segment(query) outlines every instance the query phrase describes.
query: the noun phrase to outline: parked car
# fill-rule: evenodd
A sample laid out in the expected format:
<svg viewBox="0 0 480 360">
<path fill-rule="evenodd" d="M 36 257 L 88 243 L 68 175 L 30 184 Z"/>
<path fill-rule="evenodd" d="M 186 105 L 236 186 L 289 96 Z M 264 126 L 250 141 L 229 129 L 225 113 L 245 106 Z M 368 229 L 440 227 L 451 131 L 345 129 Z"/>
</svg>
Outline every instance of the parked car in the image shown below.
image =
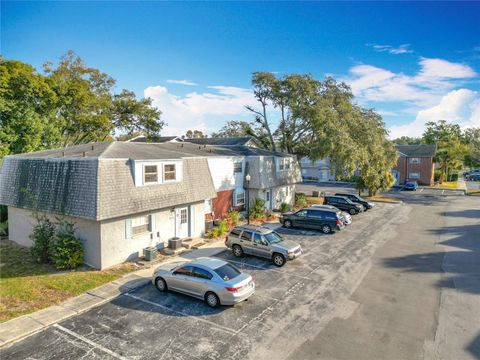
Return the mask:
<svg viewBox="0 0 480 360">
<path fill-rule="evenodd" d="M 340 196 L 345 197 L 349 199 L 353 202 L 359 204 L 363 206 L 365 211 L 369 209 L 371 209 L 376 205 L 373 203 L 368 201 L 357 195 L 348 193 L 336 193 L 335 196 Z"/>
<path fill-rule="evenodd" d="M 312 205 L 310 208 L 328 209 L 338 211 L 340 211 L 341 215 L 344 225 L 350 225 L 352 222 L 352 218 L 350 214 L 346 212 L 342 211 L 335 207 L 330 205 L 323 205 L 315 204 L 317 205 Z"/>
<path fill-rule="evenodd" d="M 352 215 L 354 215 L 364 211 L 363 206 L 359 204 L 357 204 L 353 202 L 349 199 L 345 197 L 339 196 L 328 196 L 324 197 L 324 204 L 327 205 L 331 205 L 336 207 L 343 211 L 345 211 Z"/>
<path fill-rule="evenodd" d="M 233 254 L 238 257 L 248 254 L 269 259 L 277 266 L 283 266 L 287 260 L 292 260 L 298 257 L 303 253 L 301 247 L 298 243 L 288 240 L 284 240 L 279 234 L 272 230 L 264 227 L 258 226 L 244 225 L 234 227 L 227 236 L 225 241 L 225 245 L 232 250 Z"/>
<path fill-rule="evenodd" d="M 480 173 L 473 173 L 475 174 L 471 174 L 467 176 L 466 180 L 469 181 L 480 181 Z"/>
<path fill-rule="evenodd" d="M 404 190 L 415 191 L 418 189 L 418 183 L 415 181 L 411 182 L 406 182 L 403 188 Z"/>
<path fill-rule="evenodd" d="M 327 234 L 337 230 L 342 230 L 345 226 L 342 220 L 340 211 L 328 209 L 304 208 L 295 212 L 285 213 L 281 215 L 279 220 L 286 228 L 297 227 L 321 230 L 323 233 Z"/>
<path fill-rule="evenodd" d="M 205 257 L 189 262 L 171 264 L 166 264 L 157 268 L 154 273 L 152 279 L 153 283 L 159 291 L 163 292 L 170 290 L 182 293 L 205 301 L 211 307 L 216 307 L 220 305 L 233 305 L 247 299 L 254 294 L 255 288 L 255 284 L 250 274 L 241 271 L 229 263 L 219 259 L 209 258 Z"/>
</svg>

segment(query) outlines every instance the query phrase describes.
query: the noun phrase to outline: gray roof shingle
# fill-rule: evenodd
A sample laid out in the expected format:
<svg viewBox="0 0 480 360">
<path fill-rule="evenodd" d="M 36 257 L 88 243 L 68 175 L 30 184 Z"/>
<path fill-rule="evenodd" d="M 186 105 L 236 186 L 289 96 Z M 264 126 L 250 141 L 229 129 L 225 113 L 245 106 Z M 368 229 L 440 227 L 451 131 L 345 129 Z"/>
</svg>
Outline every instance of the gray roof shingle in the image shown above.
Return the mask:
<svg viewBox="0 0 480 360">
<path fill-rule="evenodd" d="M 396 145 L 395 148 L 399 152 L 401 156 L 414 157 L 434 157 L 436 153 L 436 149 L 437 149 L 435 144 L 415 144 L 413 145 Z"/>
</svg>

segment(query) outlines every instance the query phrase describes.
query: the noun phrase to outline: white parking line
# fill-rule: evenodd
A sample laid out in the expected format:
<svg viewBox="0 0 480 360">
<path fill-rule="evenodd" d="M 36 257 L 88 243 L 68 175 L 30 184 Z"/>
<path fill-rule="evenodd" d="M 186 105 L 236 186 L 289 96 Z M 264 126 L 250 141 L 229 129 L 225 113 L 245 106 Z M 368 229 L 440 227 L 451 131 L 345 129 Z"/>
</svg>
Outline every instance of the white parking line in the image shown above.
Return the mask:
<svg viewBox="0 0 480 360">
<path fill-rule="evenodd" d="M 88 339 L 83 336 L 76 333 L 58 324 L 54 324 L 53 326 L 58 329 L 92 346 L 95 348 L 100 350 L 110 355 L 115 358 L 125 360 L 129 359 L 125 357 L 108 349 L 97 343 Z"/>
<path fill-rule="evenodd" d="M 312 279 L 304 276 L 291 273 L 285 273 L 281 271 L 277 270 L 273 268 L 263 267 L 264 266 L 255 265 L 243 262 L 236 261 L 228 259 L 224 259 L 227 261 L 235 264 L 244 265 L 248 267 L 251 267 L 263 270 L 267 270 L 291 276 L 293 276 L 301 278 L 308 280 L 310 280 Z"/>
<path fill-rule="evenodd" d="M 423 192 L 424 190 L 424 188 L 422 188 L 417 191 L 419 192 Z"/>
<path fill-rule="evenodd" d="M 235 335 L 239 332 L 237 331 L 232 329 L 215 323 L 204 319 L 199 317 L 194 316 L 190 314 L 180 311 L 174 310 L 165 306 L 154 302 L 149 300 L 144 299 L 134 295 L 127 293 L 123 294 L 123 295 L 134 299 L 143 302 L 147 304 L 161 308 L 170 312 L 176 313 L 186 317 L 192 318 L 199 321 L 210 325 L 219 329 Z"/>
</svg>

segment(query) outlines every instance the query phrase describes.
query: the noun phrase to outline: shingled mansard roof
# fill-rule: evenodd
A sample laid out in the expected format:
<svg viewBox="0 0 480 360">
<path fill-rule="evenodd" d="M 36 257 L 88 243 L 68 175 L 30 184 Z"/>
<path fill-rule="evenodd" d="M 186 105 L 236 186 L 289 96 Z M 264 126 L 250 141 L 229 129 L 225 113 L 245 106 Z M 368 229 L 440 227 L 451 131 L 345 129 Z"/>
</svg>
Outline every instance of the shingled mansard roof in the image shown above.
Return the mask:
<svg viewBox="0 0 480 360">
<path fill-rule="evenodd" d="M 415 144 L 413 145 L 396 145 L 395 148 L 399 152 L 401 156 L 412 157 L 434 157 L 436 153 L 436 144 Z"/>
<path fill-rule="evenodd" d="M 210 156 L 292 156 L 287 154 L 242 146 L 206 146 L 187 143 L 159 143 L 100 142 L 79 145 L 70 147 L 15 155 L 5 157 L 0 173 L 0 204 L 23 208 L 34 209 L 88 219 L 101 220 L 188 203 L 199 201 L 216 196 L 215 190 L 206 158 Z M 132 160 L 152 160 L 154 159 L 183 159 L 183 181 L 155 186 L 136 187 L 134 183 Z"/>
</svg>

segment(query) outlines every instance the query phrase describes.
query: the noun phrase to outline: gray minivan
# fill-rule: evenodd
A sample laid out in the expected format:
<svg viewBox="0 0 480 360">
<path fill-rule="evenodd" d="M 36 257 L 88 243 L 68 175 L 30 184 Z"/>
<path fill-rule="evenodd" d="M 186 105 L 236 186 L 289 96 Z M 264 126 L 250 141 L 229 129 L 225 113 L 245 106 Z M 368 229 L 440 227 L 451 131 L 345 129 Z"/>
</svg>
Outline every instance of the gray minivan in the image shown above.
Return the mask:
<svg viewBox="0 0 480 360">
<path fill-rule="evenodd" d="M 225 241 L 225 245 L 232 250 L 233 254 L 238 257 L 248 254 L 260 257 L 271 259 L 275 266 L 283 266 L 287 260 L 292 260 L 301 255 L 302 251 L 301 247 L 298 243 L 288 240 L 284 240 L 279 234 L 272 230 L 261 226 L 244 225 L 234 227 L 227 236 Z"/>
</svg>

